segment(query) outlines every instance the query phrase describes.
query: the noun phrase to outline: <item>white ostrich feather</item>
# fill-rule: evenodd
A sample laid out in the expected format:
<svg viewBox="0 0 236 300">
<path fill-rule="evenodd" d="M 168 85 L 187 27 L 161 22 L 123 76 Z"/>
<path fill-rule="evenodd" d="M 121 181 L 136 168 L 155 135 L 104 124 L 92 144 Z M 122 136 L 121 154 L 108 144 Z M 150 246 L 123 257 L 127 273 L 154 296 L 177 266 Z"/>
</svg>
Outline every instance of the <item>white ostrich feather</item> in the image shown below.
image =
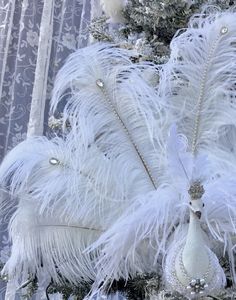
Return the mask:
<svg viewBox="0 0 236 300">
<path fill-rule="evenodd" d="M 131 277 L 141 273 L 150 273 L 155 272 L 161 259 L 166 255 L 168 240 L 178 224 L 186 223 L 186 214 L 188 207 L 188 198 L 187 189 L 192 179 L 193 171 L 195 167 L 193 155 L 186 152 L 187 145 L 184 136 L 178 135 L 176 126 L 172 126 L 167 144 L 167 165 L 168 170 L 165 170 L 167 174 L 172 174 L 167 182 L 160 185 L 156 191 L 150 192 L 133 199 L 132 204 L 113 225 L 105 232 L 98 239 L 87 251 L 91 251 L 101 249 L 96 266 L 98 270 L 94 287 L 95 291 L 103 282 L 103 286 L 121 278 L 127 280 Z M 181 186 L 177 183 L 180 182 Z"/>
<path fill-rule="evenodd" d="M 9 227 L 10 236 L 13 242 L 11 257 L 7 262 L 2 272 L 9 275 L 9 279 L 16 279 L 20 285 L 27 280 L 30 274 L 38 276 L 43 272 L 56 282 L 60 282 L 66 279 L 72 283 L 91 280 L 95 278 L 95 270 L 91 260 L 91 256 L 82 253 L 84 250 L 101 232 L 92 228 L 81 227 L 77 225 L 78 220 L 76 218 L 68 223 L 68 221 L 62 218 L 58 218 L 56 211 L 53 212 L 55 216 L 45 214 L 39 215 L 37 207 L 35 204 L 35 199 L 30 196 L 20 200 L 16 211 L 12 217 Z"/>
<path fill-rule="evenodd" d="M 158 264 L 158 260 L 165 254 L 167 241 L 174 228 L 179 222 L 183 222 L 187 205 L 182 205 L 184 199 L 179 197 L 174 188 L 164 186 L 155 191 L 147 194 L 134 200 L 133 204 L 112 227 L 108 230 L 90 247 L 90 251 L 96 249 L 102 248 L 97 265 L 98 273 L 97 272 L 96 282 L 98 286 L 102 283 L 105 285 L 121 278 L 127 279 L 141 273 L 151 273 L 156 271 Z"/>
<path fill-rule="evenodd" d="M 200 161 L 198 168 L 202 173 L 207 169 L 208 176 L 203 176 L 202 181 L 205 191 L 203 198 L 205 205 L 205 220 L 213 238 L 221 243 L 224 249 L 229 254 L 234 281 L 235 279 L 233 253 L 234 249 L 235 221 L 236 208 L 235 203 L 235 186 L 233 178 L 235 173 L 235 125 L 236 115 L 235 104 L 236 54 L 235 50 L 236 40 L 235 32 L 236 28 L 235 13 L 215 11 L 207 16 L 207 12 L 193 17 L 187 30 L 176 35 L 171 44 L 171 56 L 169 61 L 163 68 L 162 78 L 159 91 L 178 126 L 179 132 L 184 134 L 190 142 L 189 149 L 193 155 L 208 156 L 208 165 Z"/>
<path fill-rule="evenodd" d="M 88 280 L 94 277 L 94 269 L 89 261 L 89 257 L 80 253 L 101 233 L 100 229 L 92 228 L 91 222 L 94 218 L 94 209 L 96 202 L 88 214 L 78 215 L 84 202 L 79 199 L 86 191 L 80 178 L 80 170 L 77 164 L 77 160 L 72 158 L 76 151 L 75 147 L 70 147 L 69 143 L 59 138 L 50 141 L 43 137 L 34 137 L 23 142 L 10 152 L 2 163 L 0 170 L 1 184 L 9 187 L 11 194 L 18 198 L 18 204 L 9 224 L 9 230 L 12 241 L 12 248 L 11 255 L 2 272 L 7 274 L 12 282 L 18 282 L 18 287 L 26 280 L 31 273 L 37 276 L 43 271 L 50 275 L 53 280 L 59 281 L 61 276 L 70 281 Z M 60 165 L 51 165 L 49 161 L 52 157 L 59 160 Z M 75 268 L 72 273 L 68 270 Z"/>
<path fill-rule="evenodd" d="M 74 216 L 85 219 L 85 215 L 89 216 L 91 223 L 97 213 L 96 208 L 104 214 L 109 205 L 107 201 L 113 205 L 118 201 L 122 201 L 124 186 L 119 186 L 116 177 L 112 176 L 107 177 L 105 172 L 112 167 L 111 162 L 94 146 L 90 146 L 87 152 L 83 153 L 79 146 L 79 142 L 68 136 L 66 141 L 60 138 L 56 138 L 50 141 L 45 137 L 33 137 L 21 143 L 10 152 L 5 158 L 0 168 L 0 179 L 1 185 L 9 188 L 11 195 L 22 198 L 30 194 L 34 198 L 40 214 L 46 212 L 54 213 L 55 208 L 58 212 L 58 208 L 61 204 L 60 216 L 67 216 L 68 220 Z M 95 156 L 101 165 L 99 170 L 94 169 L 93 160 Z M 54 166 L 50 162 L 51 158 L 57 159 L 59 164 Z M 100 172 L 104 173 L 102 178 Z M 108 190 L 109 186 L 114 188 Z"/>
<path fill-rule="evenodd" d="M 208 230 L 211 236 L 212 243 L 214 244 L 213 240 L 217 241 L 221 246 L 222 252 L 219 254 L 223 256 L 227 253 L 230 263 L 230 267 L 232 275 L 232 280 L 236 283 L 235 263 L 234 259 L 236 243 L 235 236 L 236 228 L 235 224 L 236 214 L 236 182 L 234 178 L 230 176 L 225 178 L 217 178 L 208 181 L 205 185 L 205 193 L 203 199 L 205 206 L 205 221 L 207 225 Z"/>
<path fill-rule="evenodd" d="M 71 155 L 74 154 L 67 150 L 69 149 L 69 144 L 64 141 L 60 138 L 56 138 L 50 142 L 46 137 L 32 137 L 21 143 L 11 151 L 8 154 L 1 165 L 0 172 L 0 180 L 2 185 L 9 186 L 11 194 L 17 196 L 23 193 L 32 193 L 40 197 L 45 196 L 45 199 L 48 199 L 48 203 L 56 197 L 69 197 L 64 193 L 70 193 L 69 184 L 75 180 L 74 175 L 79 172 L 79 168 L 74 163 L 72 170 L 76 172 L 71 174 Z M 51 157 L 57 159 L 59 164 L 54 166 L 50 162 Z M 67 179 L 67 188 L 64 189 L 63 185 Z M 46 184 L 50 179 L 51 185 Z M 78 160 L 75 161 L 77 164 Z"/>
<path fill-rule="evenodd" d="M 236 24 L 235 13 L 216 11 L 207 15 L 207 11 L 202 14 L 194 16 L 191 20 L 188 28 L 185 32 L 181 31 L 176 36 L 171 43 L 171 56 L 169 62 L 164 66 L 162 76 L 160 87 L 160 93 L 165 99 L 166 103 L 173 115 L 173 118 L 177 124 L 180 132 L 184 134 L 190 142 L 190 148 L 193 153 L 197 152 L 204 151 L 213 156 L 217 160 L 224 159 L 224 150 L 219 157 L 219 147 L 222 146 L 222 126 L 235 126 L 235 90 L 236 68 L 236 54 L 235 50 L 236 40 L 235 32 L 236 28 Z"/>
<path fill-rule="evenodd" d="M 168 173 L 170 177 L 170 182 L 162 185 L 155 191 L 145 195 L 141 198 L 134 199 L 133 203 L 113 226 L 100 236 L 98 240 L 89 248 L 89 252 L 98 249 L 102 249 L 96 265 L 98 270 L 94 287 L 95 291 L 99 286 L 109 284 L 114 280 L 122 278 L 126 280 L 138 274 L 143 273 L 154 272 L 158 266 L 157 261 L 163 258 L 163 266 L 166 266 L 167 273 L 171 271 L 170 259 L 180 244 L 184 244 L 186 238 L 187 226 L 187 212 L 189 205 L 189 199 L 188 190 L 192 182 L 196 180 L 200 180 L 204 186 L 205 192 L 203 199 L 205 206 L 204 222 L 207 224 L 208 240 L 205 240 L 207 247 L 213 247 L 214 241 L 218 241 L 225 250 L 220 253 L 224 256 L 226 251 L 229 256 L 233 278 L 235 278 L 235 266 L 233 256 L 235 240 L 234 242 L 236 211 L 235 200 L 236 185 L 234 180 L 210 177 L 211 171 L 214 170 L 211 166 L 205 155 L 199 155 L 196 159 L 191 152 L 187 152 L 188 144 L 185 136 L 177 134 L 176 126 L 172 126 L 167 144 L 168 161 L 167 162 Z M 169 244 L 172 238 L 172 234 L 176 229 L 179 224 L 186 224 L 179 231 L 182 236 L 181 241 L 179 235 L 175 235 L 171 248 Z M 219 285 L 224 286 L 224 280 L 225 276 L 222 270 L 219 268 Z M 212 259 L 217 266 L 217 258 L 212 251 Z"/>
<path fill-rule="evenodd" d="M 21 283 L 27 278 L 27 274 L 39 274 L 45 271 L 56 281 L 66 279 L 73 283 L 95 279 L 96 267 L 91 259 L 98 254 L 97 250 L 94 255 L 82 253 L 99 235 L 113 224 L 134 200 L 136 195 L 140 195 L 156 190 L 156 178 L 162 175 L 161 153 L 164 153 L 164 143 L 162 135 L 158 134 L 160 126 L 165 130 L 169 127 L 161 116 L 165 112 L 157 102 L 155 90 L 144 80 L 145 70 L 154 68 L 148 64 L 136 67 L 130 60 L 130 52 L 107 45 L 99 44 L 74 52 L 57 76 L 52 102 L 53 110 L 64 97 L 68 97 L 64 113 L 65 121 L 69 120 L 72 129 L 66 139 L 56 138 L 50 141 L 43 137 L 31 138 L 20 144 L 7 155 L 0 168 L 0 183 L 9 188 L 11 194 L 18 198 L 18 205 L 9 225 L 9 229 L 13 243 L 11 256 L 4 269 L 10 278 Z M 96 84 L 99 78 L 104 83 L 104 90 Z M 51 157 L 57 159 L 59 163 L 53 166 L 50 162 Z"/>
<path fill-rule="evenodd" d="M 193 155 L 189 152 L 187 152 L 188 142 L 184 135 L 178 135 L 176 125 L 173 125 L 170 130 L 170 134 L 167 143 L 168 170 L 168 174 L 173 180 L 174 185 L 181 191 L 188 188 L 192 179 L 193 163 Z"/>
<path fill-rule="evenodd" d="M 203 181 L 210 176 L 212 176 L 213 169 L 209 163 L 207 155 L 203 154 L 199 154 L 194 156 L 192 152 L 188 151 L 189 144 L 187 138 L 183 134 L 179 134 L 177 128 L 176 124 L 171 126 L 169 136 L 167 140 L 167 170 L 168 176 L 172 179 L 172 183 L 179 192 L 187 192 L 190 186 L 193 181 Z"/>
<path fill-rule="evenodd" d="M 38 275 L 43 272 L 49 274 L 54 281 L 67 280 L 74 283 L 84 280 L 88 281 L 95 278 L 95 272 L 94 265 L 91 260 L 91 256 L 82 253 L 102 232 L 105 227 L 116 217 L 122 207 L 122 191 L 119 193 L 117 179 L 113 177 L 106 178 L 104 173 L 102 178 L 97 174 L 96 182 L 90 173 L 93 166 L 89 165 L 89 156 L 96 156 L 105 170 L 110 167 L 110 162 L 94 147 L 90 147 L 86 154 L 86 158 L 80 154 L 73 139 L 64 140 L 57 138 L 50 141 L 43 137 L 35 137 L 22 142 L 7 155 L 0 168 L 0 175 L 1 185 L 8 187 L 12 195 L 18 198 L 18 204 L 9 224 L 9 230 L 12 241 L 12 249 L 11 256 L 5 266 L 3 272 L 7 274 L 12 282 L 18 281 L 18 287 L 28 278 L 28 274 Z M 59 159 L 59 165 L 50 164 L 50 158 Z M 113 189 L 104 191 L 104 180 L 106 185 L 113 186 Z M 120 199 L 119 209 L 115 209 L 118 200 Z M 93 169 L 93 174 L 97 173 Z M 119 199 L 115 198 L 119 194 Z"/>
<path fill-rule="evenodd" d="M 164 117 L 165 113 L 158 101 L 155 91 L 143 78 L 143 70 L 150 66 L 136 67 L 130 62 L 129 58 L 132 53 L 106 45 L 95 45 L 74 53 L 59 73 L 55 85 L 52 106 L 54 110 L 66 92 L 71 94 L 64 111 L 64 116 L 72 125 L 72 131 L 75 136 L 80 135 L 81 148 L 87 149 L 93 143 L 115 164 L 117 168 L 110 171 L 120 175 L 121 179 L 119 185 L 126 186 L 128 197 L 144 192 L 156 189 L 157 185 L 156 181 L 162 177 L 162 156 L 164 152 L 164 141 L 165 131 L 168 127 Z M 96 83 L 100 78 L 105 86 L 101 89 Z M 161 133 L 159 128 L 163 128 Z"/>
</svg>

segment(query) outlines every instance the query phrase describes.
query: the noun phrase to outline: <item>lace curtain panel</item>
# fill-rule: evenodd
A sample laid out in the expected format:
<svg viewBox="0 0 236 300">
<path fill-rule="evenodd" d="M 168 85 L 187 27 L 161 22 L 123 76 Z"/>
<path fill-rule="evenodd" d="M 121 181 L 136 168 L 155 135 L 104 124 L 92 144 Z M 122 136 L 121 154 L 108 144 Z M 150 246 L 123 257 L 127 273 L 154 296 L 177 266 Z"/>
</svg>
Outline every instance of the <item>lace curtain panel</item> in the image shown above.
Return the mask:
<svg viewBox="0 0 236 300">
<path fill-rule="evenodd" d="M 0 0 L 0 161 L 9 150 L 25 139 L 28 135 L 40 135 L 45 133 L 47 126 L 50 96 L 55 76 L 69 54 L 78 48 L 86 46 L 89 40 L 88 24 L 92 14 L 97 13 L 97 11 L 94 7 L 94 3 L 89 0 Z M 10 250 L 6 229 L 6 220 L 1 220 L 0 249 L 0 263 L 4 264 L 8 257 Z M 4 284 L 1 281 L 1 289 L 0 300 L 3 296 Z"/>
</svg>

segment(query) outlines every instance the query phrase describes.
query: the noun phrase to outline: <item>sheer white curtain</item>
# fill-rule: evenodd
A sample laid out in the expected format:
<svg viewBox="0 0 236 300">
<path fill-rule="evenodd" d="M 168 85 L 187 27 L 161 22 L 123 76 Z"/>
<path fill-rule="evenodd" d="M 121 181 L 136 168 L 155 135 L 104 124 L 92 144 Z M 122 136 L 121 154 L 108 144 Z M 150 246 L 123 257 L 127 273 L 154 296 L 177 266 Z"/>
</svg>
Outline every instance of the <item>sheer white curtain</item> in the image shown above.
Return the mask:
<svg viewBox="0 0 236 300">
<path fill-rule="evenodd" d="M 43 130 L 43 123 L 47 122 L 48 103 L 50 98 L 50 92 L 52 88 L 55 75 L 67 56 L 77 48 L 85 46 L 88 41 L 88 32 L 87 27 L 90 17 L 90 0 L 0 0 L 0 159 L 4 156 L 7 151 L 26 137 L 28 122 L 30 119 L 29 128 L 29 134 L 41 134 Z"/>
<path fill-rule="evenodd" d="M 91 2 L 88 0 L 0 0 L 0 161 L 9 150 L 15 146 L 29 135 L 40 135 L 44 133 L 47 125 L 50 95 L 56 73 L 70 53 L 79 48 L 87 45 L 89 39 L 88 26 L 91 16 L 98 10 L 92 9 L 98 0 Z M 10 249 L 6 229 L 6 221 L 2 219 L 0 225 L 0 264 L 4 264 L 7 259 Z"/>
</svg>

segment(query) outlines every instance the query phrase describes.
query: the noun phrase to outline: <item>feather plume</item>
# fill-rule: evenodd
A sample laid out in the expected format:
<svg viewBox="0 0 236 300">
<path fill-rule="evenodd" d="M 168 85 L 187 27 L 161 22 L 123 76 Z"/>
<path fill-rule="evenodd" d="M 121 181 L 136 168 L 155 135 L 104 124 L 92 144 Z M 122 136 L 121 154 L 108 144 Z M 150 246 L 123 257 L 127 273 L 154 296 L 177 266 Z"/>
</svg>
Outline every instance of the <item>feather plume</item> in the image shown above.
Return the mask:
<svg viewBox="0 0 236 300">
<path fill-rule="evenodd" d="M 162 186 L 157 191 L 151 192 L 136 199 L 130 207 L 115 224 L 104 233 L 89 249 L 89 251 L 102 248 L 97 265 L 98 272 L 96 277 L 97 283 L 96 287 L 101 285 L 102 282 L 105 285 L 121 278 L 128 280 L 129 277 L 133 277 L 139 273 L 151 272 L 155 272 L 159 261 L 166 251 L 166 243 L 176 224 L 184 221 L 186 210 L 186 205 L 181 205 L 183 200 L 176 194 L 176 190 L 169 187 Z"/>
<path fill-rule="evenodd" d="M 60 212 L 61 216 L 67 216 L 68 220 L 75 215 L 79 218 L 85 219 L 85 215 L 90 216 L 90 223 L 93 220 L 96 207 L 100 212 L 102 207 L 106 210 L 109 201 L 114 206 L 117 200 L 122 202 L 124 191 L 121 190 L 125 187 L 118 185 L 117 178 L 113 176 L 107 177 L 104 171 L 111 169 L 111 163 L 95 146 L 91 146 L 86 153 L 81 153 L 77 141 L 68 136 L 66 140 L 60 138 L 56 138 L 50 141 L 45 137 L 33 137 L 21 143 L 10 152 L 5 158 L 0 169 L 0 184 L 9 188 L 11 195 L 21 198 L 29 194 L 34 198 L 40 214 L 46 212 L 53 212 L 61 206 Z M 99 172 L 96 172 L 90 162 L 90 158 L 93 163 L 93 157 L 97 158 L 101 164 L 100 172 L 104 173 L 102 180 Z M 107 190 L 107 186 L 113 186 L 113 189 Z"/>
<path fill-rule="evenodd" d="M 232 275 L 235 281 L 235 265 L 233 260 L 235 227 L 234 223 L 236 210 L 235 201 L 235 183 L 233 179 L 235 172 L 235 125 L 236 115 L 235 104 L 236 56 L 235 52 L 236 38 L 235 32 L 236 28 L 235 12 L 225 12 L 215 11 L 210 13 L 206 10 L 201 14 L 195 16 L 191 19 L 188 30 L 177 33 L 171 44 L 171 56 L 169 62 L 164 66 L 162 71 L 159 92 L 165 101 L 165 104 L 177 125 L 180 133 L 185 135 L 190 142 L 189 149 L 195 157 L 199 157 L 193 172 L 195 177 L 201 177 L 205 192 L 203 199 L 206 206 L 205 211 L 205 221 L 213 238 L 219 242 L 230 258 Z"/>
<path fill-rule="evenodd" d="M 168 167 L 169 175 L 172 179 L 173 177 L 173 182 L 178 189 L 186 190 L 189 185 L 192 178 L 193 162 L 193 156 L 191 153 L 187 152 L 188 142 L 185 136 L 181 135 L 178 135 L 176 125 L 173 125 L 170 130 L 169 139 L 168 137 L 167 146 Z"/>
<path fill-rule="evenodd" d="M 199 15 L 196 15 L 192 18 L 186 31 L 180 31 L 171 42 L 171 55 L 170 59 L 163 69 L 162 77 L 159 91 L 162 96 L 179 129 L 190 141 L 190 150 L 194 153 L 203 151 L 214 157 L 216 161 L 224 159 L 224 150 L 219 157 L 218 149 L 222 146 L 222 126 L 235 126 L 235 90 L 236 68 L 236 56 L 235 52 L 236 38 L 235 34 L 236 26 L 235 13 L 231 12 L 223 12 L 217 11 L 209 13 L 206 11 Z"/>
<path fill-rule="evenodd" d="M 59 219 L 55 210 L 55 216 L 43 214 L 39 215 L 35 200 L 31 196 L 20 199 L 17 209 L 11 219 L 9 230 L 10 236 L 13 242 L 12 247 L 12 253 L 3 270 L 8 275 L 10 279 L 16 279 L 19 286 L 28 279 L 29 274 L 33 274 L 39 276 L 42 272 L 49 275 L 54 281 L 59 282 L 66 280 L 75 283 L 84 280 L 88 281 L 95 278 L 95 270 L 91 261 L 91 256 L 82 253 L 85 248 L 93 241 L 94 241 L 101 232 L 92 228 L 80 227 L 77 223 L 77 219 L 68 222 L 62 218 Z"/>
<path fill-rule="evenodd" d="M 236 226 L 235 228 L 236 210 L 236 182 L 234 178 L 230 176 L 226 177 L 220 178 L 216 178 L 210 179 L 206 182 L 205 187 L 205 193 L 203 199 L 205 206 L 205 220 L 209 233 L 211 236 L 212 241 L 214 240 L 218 242 L 222 250 L 220 255 L 224 256 L 226 252 L 229 258 L 231 271 L 232 275 L 232 279 L 235 283 L 236 281 L 235 264 L 234 259 L 236 242 L 235 239 Z"/>
<path fill-rule="evenodd" d="M 165 257 L 170 237 L 178 224 L 186 223 L 186 215 L 188 204 L 188 199 L 187 188 L 191 182 L 195 165 L 193 155 L 187 152 L 187 142 L 185 137 L 177 133 L 177 129 L 174 124 L 171 128 L 167 144 L 167 168 L 166 172 L 169 176 L 169 180 L 159 186 L 157 190 L 140 196 L 133 199 L 132 203 L 117 221 L 105 232 L 104 232 L 92 246 L 88 248 L 89 253 L 101 249 L 96 266 L 98 270 L 94 287 L 95 292 L 98 287 L 105 286 L 113 281 L 121 278 L 126 280 L 130 277 L 133 277 L 139 273 L 155 272 L 160 260 Z"/>
<path fill-rule="evenodd" d="M 154 89 L 146 83 L 142 76 L 144 69 L 150 67 L 144 64 L 142 69 L 132 64 L 129 58 L 132 53 L 106 45 L 99 44 L 77 52 L 72 55 L 59 73 L 55 85 L 52 106 L 54 110 L 67 91 L 70 95 L 64 111 L 64 116 L 72 125 L 72 132 L 76 137 L 79 131 L 81 147 L 87 148 L 94 143 L 107 157 L 115 163 L 116 170 L 110 170 L 122 176 L 120 184 L 127 187 L 127 195 L 131 196 L 157 188 L 157 182 L 162 176 L 162 161 L 161 156 L 164 152 L 164 134 L 168 127 L 164 117 L 165 112 L 156 99 L 156 94 Z M 94 160 L 94 166 L 100 167 Z M 164 128 L 161 135 L 159 128 Z M 80 62 L 81 68 L 76 67 Z"/>
<path fill-rule="evenodd" d="M 27 278 L 27 274 L 40 274 L 45 271 L 56 281 L 67 279 L 74 283 L 84 280 L 93 280 L 97 271 L 92 258 L 98 255 L 99 247 L 93 254 L 82 252 L 119 218 L 129 205 L 135 200 L 135 196 L 156 191 L 156 179 L 162 171 L 161 154 L 164 150 L 164 144 L 158 128 L 163 127 L 163 135 L 167 126 L 162 116 L 165 112 L 156 101 L 156 92 L 144 79 L 144 73 L 155 69 L 147 64 L 136 66 L 130 60 L 131 52 L 118 49 L 113 46 L 99 44 L 78 51 L 71 55 L 57 77 L 52 102 L 52 109 L 55 110 L 60 101 L 66 97 L 67 101 L 64 113 L 65 122 L 69 120 L 72 129 L 66 139 L 56 138 L 50 141 L 43 137 L 31 138 L 20 144 L 7 155 L 0 168 L 0 179 L 1 185 L 8 187 L 11 194 L 18 198 L 18 205 L 9 225 L 9 230 L 13 244 L 11 256 L 4 269 L 8 276 L 22 284 Z"/>
<path fill-rule="evenodd" d="M 193 181 L 203 181 L 211 175 L 212 169 L 211 165 L 206 154 L 199 154 L 195 156 L 188 149 L 189 144 L 186 136 L 182 134 L 178 134 L 176 124 L 171 126 L 170 131 L 169 137 L 167 140 L 167 170 L 168 176 L 172 179 L 172 183 L 175 187 L 180 193 L 188 191 L 190 186 Z M 204 168 L 201 167 L 204 166 Z"/>
<path fill-rule="evenodd" d="M 2 272 L 7 273 L 12 282 L 18 281 L 18 287 L 28 278 L 28 274 L 38 275 L 43 272 L 49 274 L 54 281 L 68 280 L 73 283 L 84 280 L 91 280 L 95 278 L 95 269 L 90 256 L 82 253 L 101 233 L 106 224 L 116 217 L 119 210 L 115 209 L 117 200 L 112 197 L 115 190 L 118 195 L 116 179 L 112 182 L 114 178 L 102 178 L 106 183 L 114 187 L 109 194 L 104 191 L 104 185 L 97 174 L 96 183 L 89 173 L 91 167 L 87 162 L 89 156 L 96 156 L 105 168 L 109 168 L 105 158 L 95 147 L 91 147 L 86 154 L 85 162 L 83 162 L 83 154 L 79 155 L 76 145 L 69 137 L 65 140 L 57 138 L 50 141 L 43 137 L 33 137 L 21 143 L 8 154 L 2 164 L 0 170 L 1 185 L 8 187 L 12 195 L 18 198 L 18 204 L 10 221 L 9 230 L 12 241 L 12 251 L 11 255 Z M 120 193 L 121 204 L 122 208 L 122 193 Z"/>
</svg>

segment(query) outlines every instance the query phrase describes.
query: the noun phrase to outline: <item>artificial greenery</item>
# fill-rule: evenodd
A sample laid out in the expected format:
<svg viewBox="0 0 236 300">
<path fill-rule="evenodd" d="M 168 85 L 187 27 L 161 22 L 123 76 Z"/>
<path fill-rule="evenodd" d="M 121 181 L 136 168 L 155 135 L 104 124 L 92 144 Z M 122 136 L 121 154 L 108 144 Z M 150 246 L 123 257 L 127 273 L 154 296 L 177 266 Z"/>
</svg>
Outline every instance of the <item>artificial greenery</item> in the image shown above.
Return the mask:
<svg viewBox="0 0 236 300">
<path fill-rule="evenodd" d="M 118 26 L 114 27 L 106 23 L 107 19 L 105 16 L 92 20 L 89 30 L 94 39 L 98 41 L 106 41 L 118 43 L 123 47 L 134 48 L 140 53 L 145 60 L 148 60 L 158 64 L 166 62 L 168 58 L 170 41 L 178 30 L 186 27 L 189 20 L 192 15 L 202 10 L 204 6 L 212 6 L 212 10 L 216 7 L 223 9 L 228 9 L 235 5 L 236 5 L 236 1 L 228 0 L 212 0 L 208 1 L 204 0 L 165 0 L 161 1 L 157 0 L 128 0 L 127 5 L 123 13 L 126 19 L 126 24 L 122 24 Z"/>
</svg>

